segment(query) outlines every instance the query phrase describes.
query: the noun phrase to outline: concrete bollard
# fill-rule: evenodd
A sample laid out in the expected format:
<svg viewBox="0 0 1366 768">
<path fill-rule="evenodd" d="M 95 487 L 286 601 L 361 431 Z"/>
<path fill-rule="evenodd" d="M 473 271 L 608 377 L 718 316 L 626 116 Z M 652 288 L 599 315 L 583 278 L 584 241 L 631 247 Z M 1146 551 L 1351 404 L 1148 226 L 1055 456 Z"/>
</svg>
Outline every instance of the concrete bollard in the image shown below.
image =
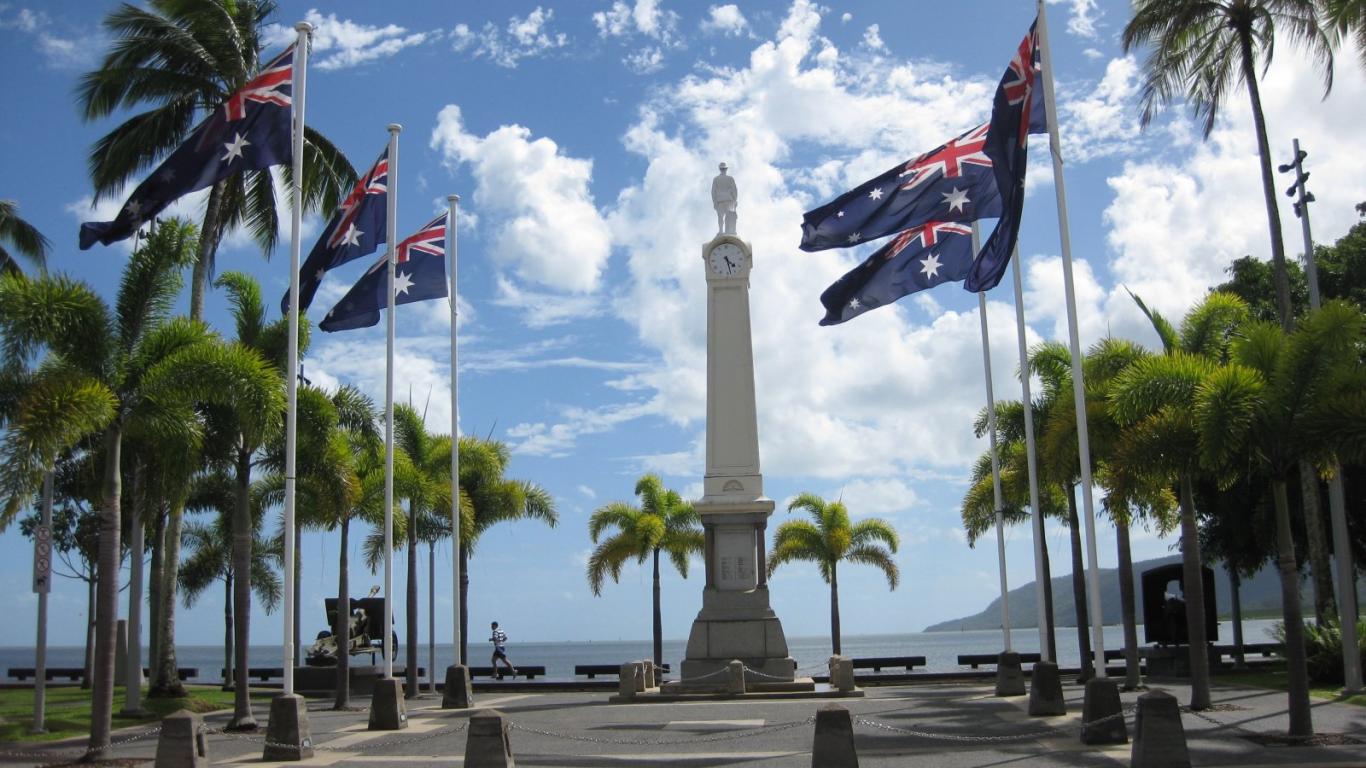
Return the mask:
<svg viewBox="0 0 1366 768">
<path fill-rule="evenodd" d="M 652 660 L 642 660 L 643 680 L 643 685 L 646 690 L 651 689 L 656 687 L 655 676 L 655 667 Z"/>
<path fill-rule="evenodd" d="M 311 758 L 314 754 L 311 737 L 311 727 L 305 698 L 296 694 L 285 694 L 272 699 L 263 755 L 263 761 L 296 761 Z"/>
<path fill-rule="evenodd" d="M 1135 723 L 1135 733 L 1131 751 L 1131 768 L 1190 768 L 1191 764 L 1179 706 L 1176 698 L 1164 691 L 1156 690 L 1138 696 Z"/>
<path fill-rule="evenodd" d="M 1122 744 L 1128 742 L 1127 728 L 1123 717 L 1118 685 L 1114 679 L 1096 677 L 1086 682 L 1083 710 L 1083 724 L 1080 738 L 1082 742 L 1089 745 L 1108 744 Z"/>
<path fill-rule="evenodd" d="M 644 662 L 640 661 L 631 662 L 635 669 L 635 692 L 638 693 L 644 692 L 646 688 L 646 673 L 644 667 Z"/>
<path fill-rule="evenodd" d="M 744 663 L 738 660 L 732 660 L 727 667 L 728 674 L 727 685 L 727 693 L 734 694 L 744 694 L 746 691 L 746 686 L 744 674 Z"/>
<path fill-rule="evenodd" d="M 202 716 L 187 710 L 181 710 L 164 718 L 161 723 L 161 729 L 157 745 L 154 768 L 206 768 L 210 765 L 207 752 L 207 742 L 202 729 Z"/>
<path fill-rule="evenodd" d="M 403 681 L 395 678 L 382 678 L 375 681 L 371 699 L 368 730 L 397 730 L 404 729 L 408 726 L 404 696 Z"/>
<path fill-rule="evenodd" d="M 473 700 L 470 674 L 467 666 L 456 664 L 447 667 L 442 703 L 442 709 L 468 709 L 472 704 Z"/>
<path fill-rule="evenodd" d="M 627 700 L 633 699 L 638 689 L 637 684 L 637 678 L 639 671 L 636 662 L 628 662 L 621 665 L 619 671 L 619 694 L 620 698 Z"/>
<path fill-rule="evenodd" d="M 996 676 L 995 696 L 1002 697 L 1020 696 L 1027 694 L 1019 654 L 1012 651 L 1005 651 L 998 656 Z"/>
<path fill-rule="evenodd" d="M 470 717 L 463 765 L 467 768 L 513 768 L 515 764 L 510 745 L 509 733 L 510 727 L 503 714 L 495 709 L 484 709 L 476 712 Z"/>
<path fill-rule="evenodd" d="M 1050 716 L 1065 715 L 1067 711 L 1062 689 L 1061 679 L 1056 662 L 1040 661 L 1033 665 L 1029 691 L 1028 715 L 1033 716 Z"/>
<path fill-rule="evenodd" d="M 844 707 L 834 704 L 829 704 L 817 710 L 812 750 L 812 768 L 857 768 L 859 763 L 853 737 L 852 721 L 849 711 Z"/>
<path fill-rule="evenodd" d="M 830 686 L 842 692 L 849 692 L 855 689 L 855 683 L 852 659 L 838 655 L 831 657 L 829 661 L 830 675 Z"/>
</svg>

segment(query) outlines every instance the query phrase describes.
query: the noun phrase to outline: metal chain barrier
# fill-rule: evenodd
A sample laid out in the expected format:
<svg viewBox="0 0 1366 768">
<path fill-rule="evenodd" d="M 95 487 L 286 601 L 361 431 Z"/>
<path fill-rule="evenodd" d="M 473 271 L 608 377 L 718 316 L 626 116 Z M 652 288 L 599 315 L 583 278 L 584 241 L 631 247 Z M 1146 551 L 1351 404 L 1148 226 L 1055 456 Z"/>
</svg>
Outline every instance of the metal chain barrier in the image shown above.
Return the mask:
<svg viewBox="0 0 1366 768">
<path fill-rule="evenodd" d="M 88 749 L 77 752 L 25 751 L 0 751 L 0 758 L 30 759 L 45 761 L 49 763 L 62 762 L 72 762 L 84 759 L 94 751 Z M 156 726 L 147 730 L 122 739 L 111 741 L 106 749 L 111 749 L 150 737 L 159 734 L 161 727 Z"/>
<path fill-rule="evenodd" d="M 1136 705 L 1128 705 L 1117 713 L 1068 727 L 1055 727 L 1051 726 L 1029 732 L 996 736 L 975 736 L 904 728 L 863 717 L 854 717 L 852 721 L 856 724 L 920 738 L 970 743 L 996 743 L 1079 734 L 1082 729 L 1098 725 L 1118 719 L 1122 719 L 1136 710 Z"/>
<path fill-rule="evenodd" d="M 770 734 L 814 723 L 816 718 L 812 716 L 800 721 L 772 724 L 710 736 L 668 740 L 650 739 L 615 739 L 543 730 L 520 724 L 514 721 L 509 721 L 510 728 L 553 738 L 601 744 L 637 746 L 651 746 L 714 743 L 738 739 L 760 734 Z"/>
<path fill-rule="evenodd" d="M 389 746 L 408 745 L 454 734 L 464 730 L 469 726 L 467 720 L 457 725 L 435 730 L 429 733 L 418 735 L 411 735 L 382 740 L 360 742 L 350 746 L 346 751 L 364 752 Z"/>
<path fill-rule="evenodd" d="M 747 665 L 743 665 L 743 669 L 745 673 L 753 675 L 760 678 L 783 682 L 792 682 L 792 678 L 781 676 L 770 675 L 758 670 L 748 667 Z M 794 676 L 796 674 L 794 670 Z"/>
</svg>

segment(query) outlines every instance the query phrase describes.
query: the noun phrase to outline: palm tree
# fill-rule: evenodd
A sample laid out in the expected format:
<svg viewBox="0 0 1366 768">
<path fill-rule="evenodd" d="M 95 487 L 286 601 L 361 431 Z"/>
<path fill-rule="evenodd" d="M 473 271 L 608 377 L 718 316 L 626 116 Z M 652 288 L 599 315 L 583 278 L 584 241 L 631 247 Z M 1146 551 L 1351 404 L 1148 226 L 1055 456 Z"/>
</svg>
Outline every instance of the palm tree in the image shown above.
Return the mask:
<svg viewBox="0 0 1366 768">
<path fill-rule="evenodd" d="M 417 548 L 420 530 L 431 527 L 430 519 L 437 515 L 437 497 L 445 496 L 445 508 L 449 514 L 450 480 L 450 438 L 426 432 L 425 417 L 409 404 L 396 404 L 395 409 L 395 443 L 409 458 L 414 474 L 407 498 L 409 506 L 406 534 L 407 547 L 406 570 L 406 698 L 415 698 L 419 692 L 418 668 L 419 614 L 418 601 Z"/>
<path fill-rule="evenodd" d="M 841 652 L 837 567 L 841 561 L 875 566 L 884 573 L 891 589 L 895 589 L 899 580 L 899 569 L 892 557 L 899 545 L 899 538 L 892 525 L 882 520 L 872 517 L 853 524 L 842 501 L 827 502 L 819 496 L 808 492 L 799 495 L 787 505 L 789 512 L 800 509 L 808 512 L 813 522 L 791 520 L 783 522 L 775 532 L 774 545 L 767 559 L 767 570 L 770 577 L 781 564 L 791 561 L 816 562 L 823 579 L 830 585 L 832 652 L 837 655 Z"/>
<path fill-rule="evenodd" d="M 230 400 L 240 410 L 259 412 L 278 409 L 281 399 L 260 359 L 223 345 L 198 321 L 167 318 L 181 284 L 178 250 L 142 247 L 130 258 L 112 310 L 90 287 L 60 275 L 28 280 L 14 276 L 0 276 L 0 326 L 8 365 L 19 364 L 41 345 L 48 349 L 48 357 L 35 373 L 26 400 L 5 438 L 0 485 L 8 499 L 0 517 L 5 523 L 36 487 L 43 471 L 63 452 L 90 434 L 101 436 L 104 462 L 98 576 L 96 653 L 88 755 L 101 760 L 109 751 L 112 708 L 114 636 L 121 544 L 122 448 L 124 434 L 135 420 L 154 420 L 165 404 L 185 399 L 212 402 Z M 173 419 L 162 426 L 175 427 Z"/>
<path fill-rule="evenodd" d="M 623 502 L 613 502 L 597 509 L 589 519 L 589 537 L 596 546 L 588 560 L 587 577 L 593 594 L 600 597 L 605 575 L 617 583 L 623 565 L 630 558 L 643 565 L 647 557 L 652 559 L 652 621 L 653 659 L 656 666 L 663 665 L 660 563 L 661 552 L 667 555 L 683 578 L 687 577 L 689 555 L 703 552 L 704 540 L 699 517 L 691 503 L 685 502 L 676 491 L 664 488 L 662 481 L 656 474 L 646 474 L 637 481 L 634 493 L 640 500 L 639 506 Z M 613 529 L 614 533 L 603 540 L 603 533 Z"/>
<path fill-rule="evenodd" d="M 1353 37 L 1362 65 L 1366 67 L 1366 0 L 1324 0 L 1325 12 L 1326 17 L 1340 35 Z"/>
<path fill-rule="evenodd" d="M 459 551 L 461 644 L 460 653 L 461 664 L 467 664 L 469 571 L 468 561 L 483 534 L 493 526 L 503 522 L 526 520 L 537 520 L 552 528 L 557 524 L 558 518 L 553 499 L 545 489 L 532 482 L 505 478 L 504 474 L 510 461 L 510 450 L 500 441 L 462 435 L 457 442 L 459 454 L 459 485 L 461 494 L 469 498 L 470 510 L 467 517 L 462 498 L 461 534 Z M 449 454 L 445 458 L 449 464 Z"/>
<path fill-rule="evenodd" d="M 14 271 L 18 269 L 10 250 L 6 248 L 6 242 L 16 254 L 24 256 L 41 271 L 46 269 L 46 257 L 51 243 L 33 226 L 17 215 L 17 202 L 0 198 L 0 271 Z"/>
<path fill-rule="evenodd" d="M 152 0 L 145 8 L 126 3 L 104 18 L 105 31 L 113 43 L 98 69 L 85 74 L 78 92 L 83 117 L 89 121 L 104 119 L 118 110 L 148 108 L 126 120 L 95 143 L 88 158 L 97 201 L 118 193 L 126 181 L 184 142 L 197 123 L 197 116 L 220 108 L 229 96 L 254 76 L 260 64 L 263 27 L 276 6 L 275 0 Z M 234 174 L 211 186 L 201 229 L 203 233 L 191 283 L 190 316 L 202 318 L 204 292 L 213 267 L 215 253 L 223 234 L 244 223 L 267 255 L 276 243 L 279 228 L 273 177 L 268 169 Z M 355 171 L 340 151 L 318 132 L 305 127 L 303 198 L 306 209 L 332 210 L 355 179 Z M 292 183 L 292 167 L 283 166 L 286 183 Z"/>
<path fill-rule="evenodd" d="M 1315 0 L 1136 0 L 1134 15 L 1121 33 L 1126 53 L 1140 46 L 1152 46 L 1144 65 L 1141 123 L 1146 127 L 1159 107 L 1170 103 L 1182 94 L 1202 123 L 1206 138 L 1211 134 L 1230 89 L 1243 84 L 1247 89 L 1255 126 L 1281 324 L 1288 331 L 1294 324 L 1287 269 L 1266 125 L 1258 82 L 1260 63 L 1263 73 L 1270 64 L 1278 31 L 1291 42 L 1307 47 L 1321 72 L 1327 96 L 1333 81 L 1332 39 L 1319 23 L 1319 2 Z"/>
</svg>

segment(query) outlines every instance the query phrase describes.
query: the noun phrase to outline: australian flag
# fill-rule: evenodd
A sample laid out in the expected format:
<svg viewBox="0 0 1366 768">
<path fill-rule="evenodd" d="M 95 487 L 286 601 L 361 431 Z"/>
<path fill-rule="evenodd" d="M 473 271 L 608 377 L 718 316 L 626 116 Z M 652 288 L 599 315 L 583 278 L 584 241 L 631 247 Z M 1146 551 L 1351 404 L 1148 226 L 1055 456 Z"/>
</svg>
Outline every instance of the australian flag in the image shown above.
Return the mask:
<svg viewBox="0 0 1366 768">
<path fill-rule="evenodd" d="M 950 281 L 958 281 L 964 278 L 973 259 L 971 225 L 948 222 L 932 222 L 903 231 L 824 291 L 820 298 L 827 312 L 820 325 L 833 325 L 842 323 L 874 308 L 895 302 L 903 296 Z"/>
<path fill-rule="evenodd" d="M 985 151 L 990 124 L 983 124 L 906 163 L 898 165 L 804 215 L 800 248 L 807 251 L 850 247 L 932 221 L 953 221 L 965 222 L 1002 215 L 992 159 Z"/>
<path fill-rule="evenodd" d="M 977 292 L 989 290 L 997 285 L 1002 277 L 1018 238 L 1023 206 L 1028 134 L 1044 132 L 1047 126 L 1043 115 L 1034 116 L 1035 107 L 1042 111 L 1042 84 L 1039 80 L 1037 20 L 1020 44 L 995 93 L 991 120 L 987 131 L 984 152 L 991 160 L 1001 200 L 1001 215 L 993 232 L 974 260 L 964 282 L 965 291 Z"/>
<path fill-rule="evenodd" d="M 372 253 L 387 239 L 387 200 L 388 148 L 387 145 L 370 170 L 358 180 L 326 226 L 300 268 L 300 311 L 307 310 L 326 272 L 340 265 Z M 287 315 L 289 311 L 289 294 L 287 290 L 281 300 L 281 313 Z"/>
<path fill-rule="evenodd" d="M 229 97 L 223 105 L 212 112 L 134 191 L 113 221 L 82 223 L 79 244 L 83 251 L 97 242 L 107 245 L 127 238 L 177 199 L 191 192 L 206 188 L 232 174 L 247 170 L 258 170 L 290 162 L 292 157 L 291 114 L 293 46 L 267 64 L 258 75 Z"/>
<path fill-rule="evenodd" d="M 396 305 L 449 296 L 445 273 L 445 237 L 447 216 L 443 214 L 427 224 L 417 233 L 401 241 L 397 247 L 394 288 Z M 385 293 L 387 281 L 386 255 L 370 268 L 318 326 L 324 331 L 332 332 L 375 326 L 380 318 L 380 311 L 388 306 Z"/>
</svg>

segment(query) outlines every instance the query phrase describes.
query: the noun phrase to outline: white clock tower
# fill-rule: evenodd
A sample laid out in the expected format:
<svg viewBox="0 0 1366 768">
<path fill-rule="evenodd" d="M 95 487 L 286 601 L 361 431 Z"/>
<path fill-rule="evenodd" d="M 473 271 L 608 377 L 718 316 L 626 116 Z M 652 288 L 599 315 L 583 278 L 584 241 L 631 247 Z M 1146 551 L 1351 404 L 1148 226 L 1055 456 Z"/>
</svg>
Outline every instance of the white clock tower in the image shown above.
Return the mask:
<svg viewBox="0 0 1366 768">
<path fill-rule="evenodd" d="M 730 661 L 738 659 L 745 664 L 747 686 L 792 685 L 795 669 L 779 619 L 770 607 L 765 558 L 767 520 L 774 510 L 774 501 L 764 496 L 758 446 L 753 359 L 748 290 L 753 257 L 751 246 L 735 234 L 735 186 L 724 162 L 713 184 L 713 198 L 718 214 L 718 234 L 702 247 L 702 262 L 707 282 L 707 390 L 706 467 L 703 497 L 695 503 L 705 531 L 705 583 L 702 609 L 693 623 L 681 671 L 683 688 L 720 687 L 727 682 L 722 672 Z"/>
</svg>

